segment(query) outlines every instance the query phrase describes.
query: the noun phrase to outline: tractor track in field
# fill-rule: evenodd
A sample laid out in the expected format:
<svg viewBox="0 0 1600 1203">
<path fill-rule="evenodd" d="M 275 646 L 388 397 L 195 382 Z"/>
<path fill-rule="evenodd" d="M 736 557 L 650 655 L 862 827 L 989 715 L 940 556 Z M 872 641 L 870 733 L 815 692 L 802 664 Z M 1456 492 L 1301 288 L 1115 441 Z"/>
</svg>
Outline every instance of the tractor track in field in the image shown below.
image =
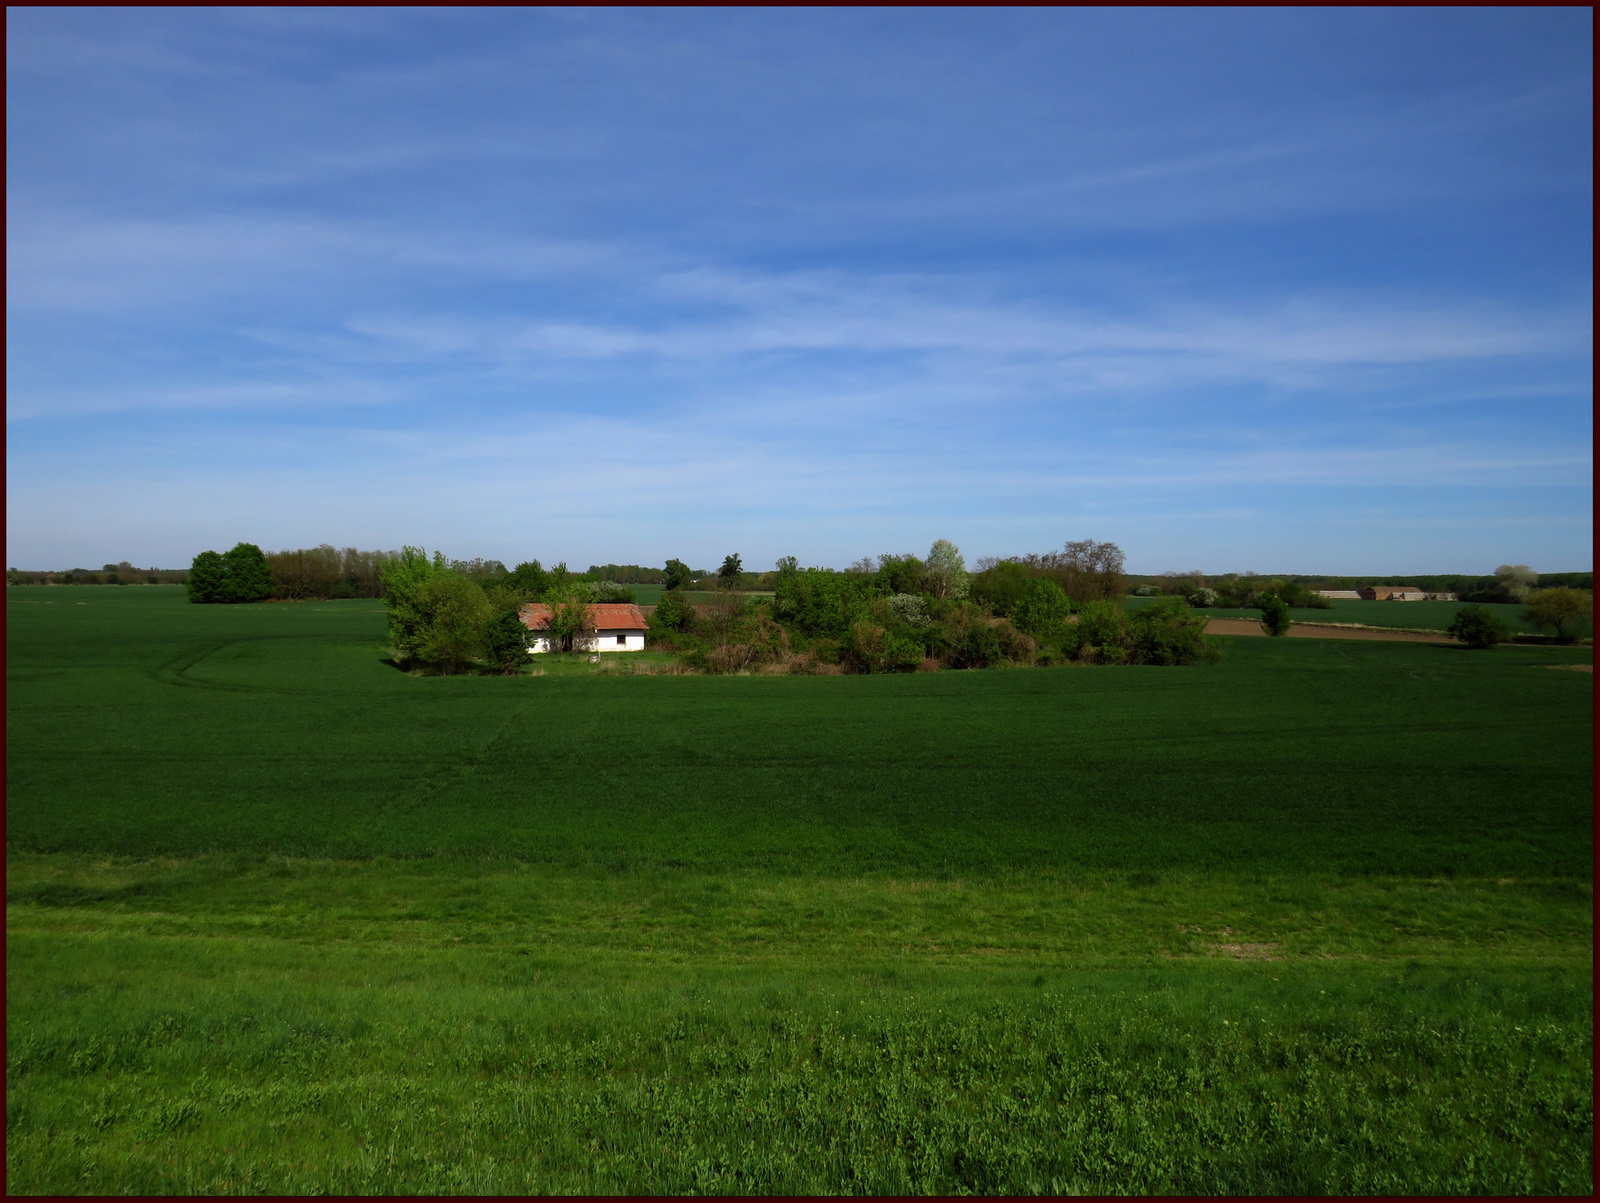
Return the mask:
<svg viewBox="0 0 1600 1203">
<path fill-rule="evenodd" d="M 185 688 L 252 694 L 265 693 L 299 695 L 322 695 L 327 691 L 277 686 L 257 686 L 197 679 L 188 675 L 193 668 L 224 649 L 242 644 L 266 642 L 299 638 L 293 635 L 263 635 L 192 646 L 163 662 L 150 671 L 150 676 L 159 683 Z"/>
</svg>

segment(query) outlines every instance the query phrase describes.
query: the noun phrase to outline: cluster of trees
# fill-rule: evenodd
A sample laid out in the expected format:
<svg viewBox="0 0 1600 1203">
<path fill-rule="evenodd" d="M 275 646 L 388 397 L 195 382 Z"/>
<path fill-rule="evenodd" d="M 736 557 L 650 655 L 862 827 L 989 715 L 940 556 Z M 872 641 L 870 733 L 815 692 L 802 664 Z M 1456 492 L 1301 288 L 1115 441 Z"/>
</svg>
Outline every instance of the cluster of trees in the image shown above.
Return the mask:
<svg viewBox="0 0 1600 1203">
<path fill-rule="evenodd" d="M 1209 583 L 1204 575 L 1197 572 L 1186 574 L 1170 573 L 1132 590 L 1135 596 L 1179 596 L 1195 608 L 1232 608 L 1259 609 L 1280 601 L 1285 607 L 1299 609 L 1331 609 L 1333 603 L 1301 580 L 1281 577 L 1268 578 L 1249 574 L 1212 578 Z"/>
<path fill-rule="evenodd" d="M 690 607 L 678 591 L 667 591 L 651 619 L 653 646 L 672 648 L 693 665 L 718 673 L 744 670 L 879 673 L 1075 661 L 1126 664 L 1190 664 L 1215 657 L 1204 637 L 1205 620 L 1179 601 L 1125 613 L 1118 593 L 1123 554 L 1111 544 L 1069 544 L 1067 554 L 988 560 L 978 574 L 969 573 L 958 548 L 940 539 L 923 559 L 906 553 L 863 558 L 845 572 L 801 567 L 793 556 L 779 559 L 770 604 L 729 588 L 705 608 Z"/>
<path fill-rule="evenodd" d="M 1099 599 L 1121 599 L 1125 589 L 1123 574 L 1125 555 L 1116 544 L 1088 539 L 1067 542 L 1060 551 L 1027 554 L 1008 558 L 988 557 L 978 562 L 979 571 L 990 571 L 1008 564 L 1016 565 L 1032 575 L 1047 575 L 1058 581 L 1068 596 L 1080 601 Z"/>
<path fill-rule="evenodd" d="M 266 600 L 329 600 L 385 597 L 384 574 L 389 563 L 406 558 L 404 552 L 339 549 L 325 543 L 315 548 L 262 553 L 254 544 L 240 544 L 224 556 L 212 551 L 201 553 L 181 578 L 193 584 L 189 592 L 191 601 L 236 603 Z M 563 562 L 546 570 L 536 558 L 509 570 L 497 559 L 446 560 L 443 567 L 487 590 L 514 590 L 527 600 L 544 600 L 547 595 L 565 596 L 579 586 L 589 585 L 589 601 L 635 601 L 633 592 L 614 581 L 587 574 L 573 574 Z M 255 554 L 264 557 L 267 585 L 262 593 L 259 567 L 250 568 L 248 588 L 231 583 L 238 572 L 228 557 L 248 556 L 255 566 Z"/>
<path fill-rule="evenodd" d="M 59 571 L 32 571 L 9 568 L 7 574 L 7 586 L 66 584 L 124 585 L 141 584 L 184 584 L 188 578 L 188 570 L 178 569 L 138 568 L 125 560 L 116 564 L 106 564 L 98 571 L 81 568 Z"/>
<path fill-rule="evenodd" d="M 517 672 L 526 667 L 532 633 L 523 623 L 518 612 L 531 598 L 502 567 L 499 573 L 484 572 L 482 562 L 449 561 L 438 551 L 430 558 L 424 549 L 409 546 L 382 564 L 383 592 L 394 659 L 403 668 L 419 668 L 449 674 L 478 669 L 501 673 Z"/>
<path fill-rule="evenodd" d="M 1368 584 L 1414 584 L 1428 592 L 1452 593 L 1465 602 L 1501 604 L 1521 604 L 1541 585 L 1548 587 L 1564 587 L 1593 592 L 1593 572 L 1552 573 L 1538 574 L 1528 565 L 1500 565 L 1492 576 L 1446 575 L 1362 580 L 1359 585 L 1331 585 L 1326 587 L 1350 588 Z"/>
<path fill-rule="evenodd" d="M 668 568 L 653 568 L 636 565 L 591 565 L 585 575 L 593 581 L 610 581 L 622 584 L 663 584 L 670 588 L 675 587 L 669 580 L 669 576 L 678 581 L 678 587 L 691 580 L 696 580 L 714 575 L 710 570 L 691 570 L 679 560 L 668 561 Z M 674 564 L 680 576 L 674 576 Z"/>
<path fill-rule="evenodd" d="M 282 600 L 376 598 L 382 595 L 382 564 L 399 553 L 391 551 L 364 551 L 354 548 L 337 549 L 324 543 L 316 548 L 278 551 L 265 555 L 272 579 L 272 598 Z"/>
<path fill-rule="evenodd" d="M 209 550 L 196 555 L 190 570 L 187 585 L 189 601 L 199 603 L 248 603 L 266 600 L 272 593 L 273 583 L 271 571 L 263 551 L 255 544 L 240 542 L 224 554 Z"/>
<path fill-rule="evenodd" d="M 571 572 L 564 561 L 546 570 L 537 558 L 508 569 L 495 560 L 448 560 L 438 551 L 430 558 L 423 548 L 406 547 L 381 563 L 382 594 L 388 611 L 390 637 L 395 660 L 403 668 L 446 674 L 469 672 L 512 673 L 526 669 L 533 639 L 548 638 L 555 650 L 574 651 L 586 647 L 594 626 L 591 607 L 598 603 L 634 601 L 634 594 L 617 581 Z M 536 633 L 524 626 L 519 612 L 534 601 L 551 607 L 550 621 Z"/>
<path fill-rule="evenodd" d="M 1526 593 L 1524 599 L 1527 604 L 1521 615 L 1522 619 L 1537 627 L 1553 630 L 1559 643 L 1571 643 L 1586 630 L 1592 630 L 1593 592 L 1562 585 Z M 1446 632 L 1471 648 L 1487 649 L 1508 639 L 1511 633 L 1501 618 L 1482 604 L 1463 605 Z"/>
</svg>

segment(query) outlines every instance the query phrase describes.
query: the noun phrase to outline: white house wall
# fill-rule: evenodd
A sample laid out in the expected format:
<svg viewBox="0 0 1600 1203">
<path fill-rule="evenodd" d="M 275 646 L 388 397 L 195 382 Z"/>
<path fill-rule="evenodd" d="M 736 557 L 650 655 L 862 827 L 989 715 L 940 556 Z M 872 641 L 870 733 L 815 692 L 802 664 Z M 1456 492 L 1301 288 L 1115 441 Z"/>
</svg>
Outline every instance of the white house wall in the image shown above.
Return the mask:
<svg viewBox="0 0 1600 1203">
<path fill-rule="evenodd" d="M 575 642 L 575 650 L 594 652 L 620 652 L 645 650 L 645 635 L 643 631 L 622 630 L 599 631 L 589 637 L 588 646 L 579 649 Z M 534 639 L 529 649 L 531 655 L 550 652 L 549 638 L 541 636 Z"/>
</svg>

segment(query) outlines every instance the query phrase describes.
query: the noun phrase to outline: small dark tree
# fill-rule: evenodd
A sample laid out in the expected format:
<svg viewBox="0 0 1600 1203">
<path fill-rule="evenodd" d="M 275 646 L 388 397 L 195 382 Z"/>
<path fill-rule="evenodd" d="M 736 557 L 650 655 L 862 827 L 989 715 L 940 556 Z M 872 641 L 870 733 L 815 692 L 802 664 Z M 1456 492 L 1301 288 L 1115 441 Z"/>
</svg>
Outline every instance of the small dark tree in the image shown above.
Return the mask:
<svg viewBox="0 0 1600 1203">
<path fill-rule="evenodd" d="M 227 568 L 221 553 L 208 550 L 200 553 L 193 559 L 187 584 L 188 600 L 194 603 L 216 603 L 222 601 L 227 582 Z"/>
<path fill-rule="evenodd" d="M 663 582 L 666 591 L 670 591 L 680 589 L 691 582 L 694 573 L 685 563 L 680 560 L 673 558 L 666 561 Z"/>
<path fill-rule="evenodd" d="M 1258 605 L 1262 616 L 1259 624 L 1268 636 L 1280 637 L 1288 633 L 1293 624 L 1287 603 L 1274 592 L 1263 595 Z"/>
<path fill-rule="evenodd" d="M 686 631 L 692 627 L 696 619 L 696 613 L 693 606 L 689 604 L 680 591 L 672 590 L 663 594 L 652 615 L 651 625 L 676 632 Z"/>
<path fill-rule="evenodd" d="M 884 554 L 879 557 L 878 574 L 884 589 L 891 594 L 918 594 L 926 588 L 926 566 L 922 560 L 912 554 Z"/>
<path fill-rule="evenodd" d="M 1508 637 L 1509 631 L 1499 617 L 1482 605 L 1468 604 L 1458 611 L 1446 633 L 1474 649 L 1484 649 L 1491 648 Z"/>
<path fill-rule="evenodd" d="M 516 609 L 503 610 L 490 621 L 485 632 L 485 658 L 494 671 L 508 676 L 521 671 L 529 665 L 529 645 L 532 634 L 522 621 Z"/>
<path fill-rule="evenodd" d="M 737 552 L 725 557 L 723 563 L 718 572 L 719 577 L 724 581 L 737 581 L 742 573 L 741 557 Z"/>
</svg>

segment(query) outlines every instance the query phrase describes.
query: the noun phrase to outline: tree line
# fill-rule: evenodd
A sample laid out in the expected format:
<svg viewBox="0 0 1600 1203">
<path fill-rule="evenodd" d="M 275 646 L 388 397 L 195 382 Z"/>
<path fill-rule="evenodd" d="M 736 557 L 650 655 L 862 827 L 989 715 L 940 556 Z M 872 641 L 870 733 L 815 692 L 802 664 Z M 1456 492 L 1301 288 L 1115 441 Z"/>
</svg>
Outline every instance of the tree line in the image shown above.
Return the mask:
<svg viewBox="0 0 1600 1203">
<path fill-rule="evenodd" d="M 1429 593 L 1452 594 L 1465 602 L 1519 604 L 1537 584 L 1593 591 L 1593 572 L 1536 573 L 1527 565 L 1502 565 L 1491 575 L 1441 574 L 1347 577 L 1283 574 L 1273 576 L 1232 573 L 1209 576 L 1197 570 L 1185 573 L 1169 572 L 1153 577 L 1138 577 L 1133 591 L 1136 595 L 1191 595 L 1196 588 L 1211 588 L 1222 598 L 1250 592 L 1283 591 L 1280 586 L 1300 587 L 1302 596 L 1311 596 L 1320 590 L 1353 590 L 1374 586 L 1410 585 Z"/>
<path fill-rule="evenodd" d="M 990 561 L 977 573 L 969 572 L 959 549 L 947 540 L 937 540 L 923 558 L 907 552 L 868 557 L 845 571 L 802 566 L 792 555 L 776 561 L 772 598 L 752 595 L 740 555 L 730 553 L 710 581 L 678 559 L 668 560 L 659 574 L 665 589 L 648 622 L 652 649 L 671 652 L 690 667 L 709 672 L 878 673 L 1080 662 L 1116 664 L 1191 664 L 1216 657 L 1204 637 L 1205 619 L 1181 604 L 1155 605 L 1130 614 L 1121 606 L 1123 553 L 1113 544 L 1071 543 L 1060 552 Z M 407 669 L 444 673 L 523 671 L 532 639 L 546 637 L 559 650 L 588 650 L 594 628 L 591 606 L 627 593 L 623 584 L 597 573 L 571 574 L 564 563 L 547 570 L 535 559 L 508 570 L 494 561 L 452 561 L 410 546 L 380 565 L 394 660 Z M 520 609 L 533 600 L 550 606 L 549 623 L 536 634 L 521 622 Z M 710 584 L 711 604 L 693 605 L 685 586 Z"/>
<path fill-rule="evenodd" d="M 1291 627 L 1290 607 L 1328 604 L 1301 581 L 1233 575 L 1207 584 L 1198 574 L 1170 576 L 1134 591 L 1154 597 L 1151 605 L 1125 609 L 1125 556 L 1116 544 L 1083 539 L 1046 553 L 984 558 L 970 573 L 958 548 L 941 538 L 922 557 L 906 552 L 864 557 L 843 571 L 801 566 L 795 556 L 781 557 L 770 574 L 747 573 L 738 552 L 728 555 L 713 577 L 672 558 L 656 574 L 665 589 L 649 621 L 652 648 L 673 652 L 689 666 L 711 672 L 874 673 L 1074 662 L 1182 665 L 1215 659 L 1199 609 L 1216 605 L 1258 608 L 1265 632 L 1280 636 Z M 445 673 L 523 671 L 532 639 L 546 636 L 559 651 L 586 649 L 593 633 L 592 605 L 635 600 L 613 565 L 574 574 L 563 561 L 548 569 L 536 558 L 508 569 L 499 560 L 453 560 L 412 547 L 388 553 L 321 548 L 269 554 L 243 542 L 226 553 L 203 552 L 189 570 L 189 596 L 196 602 L 248 602 L 277 597 L 383 597 L 396 663 L 408 669 Z M 1530 601 L 1527 617 L 1568 638 L 1592 615 L 1592 594 L 1564 587 L 1532 591 L 1539 578 L 1524 566 L 1502 566 L 1494 579 L 1502 593 Z M 531 601 L 550 605 L 549 625 L 535 634 L 523 624 L 519 611 Z M 691 604 L 687 586 L 712 586 L 710 605 Z M 1490 632 L 1471 639 L 1498 639 L 1475 612 L 1461 629 Z M 751 595 L 751 582 L 772 583 L 772 597 Z"/>
<path fill-rule="evenodd" d="M 62 584 L 127 585 L 184 584 L 188 577 L 188 569 L 137 568 L 126 560 L 116 564 L 105 564 L 100 571 L 78 568 L 61 571 L 34 571 L 9 568 L 7 574 L 7 586 L 21 586 Z"/>
<path fill-rule="evenodd" d="M 1172 576 L 1138 586 L 1132 592 L 1134 596 L 1149 597 L 1169 596 L 1180 597 L 1194 608 L 1234 608 L 1257 609 L 1277 602 L 1288 608 L 1305 609 L 1332 609 L 1334 603 L 1305 583 L 1292 579 L 1263 577 L 1251 575 L 1216 578 L 1208 585 L 1202 575 Z"/>
<path fill-rule="evenodd" d="M 1160 604 L 1129 613 L 1122 605 L 1123 554 L 1116 545 L 1087 540 L 1050 553 L 980 561 L 978 573 L 969 572 L 958 548 L 941 538 L 923 558 L 906 552 L 859 559 L 846 571 L 801 566 L 793 556 L 777 561 L 772 599 L 753 598 L 732 584 L 738 557 L 723 566 L 731 582 L 706 606 L 691 606 L 678 590 L 664 593 L 651 618 L 652 646 L 672 650 L 690 665 L 709 672 L 870 673 L 927 671 L 1084 662 L 1111 664 L 1193 664 L 1216 658 L 1204 635 L 1205 619 L 1180 603 Z"/>
</svg>

